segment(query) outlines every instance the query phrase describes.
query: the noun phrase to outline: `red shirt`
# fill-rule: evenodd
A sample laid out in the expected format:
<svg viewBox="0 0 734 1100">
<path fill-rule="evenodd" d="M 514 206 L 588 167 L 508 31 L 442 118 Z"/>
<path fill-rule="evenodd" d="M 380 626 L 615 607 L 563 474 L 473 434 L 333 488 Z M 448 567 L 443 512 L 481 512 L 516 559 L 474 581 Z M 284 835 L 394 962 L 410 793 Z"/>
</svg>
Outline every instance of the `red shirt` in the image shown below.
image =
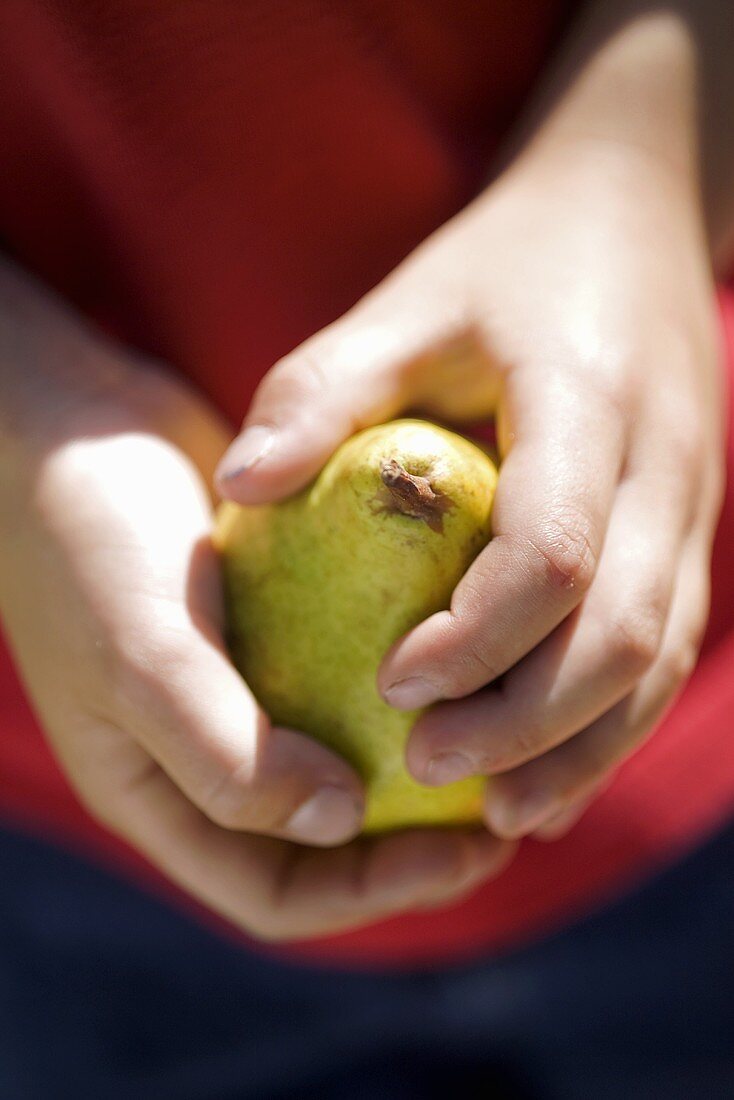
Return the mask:
<svg viewBox="0 0 734 1100">
<path fill-rule="evenodd" d="M 563 25 L 567 4 L 545 0 L 486 0 L 308 0 L 128 0 L 6 0 L 0 15 L 0 126 L 4 162 L 0 178 L 0 233 L 10 253 L 129 343 L 152 350 L 190 378 L 237 424 L 259 379 L 278 357 L 340 314 L 478 190 L 499 139 L 516 113 Z M 303 955 L 352 964 L 433 962 L 506 947 L 546 931 L 674 857 L 728 817 L 734 805 L 734 747 L 729 717 L 734 705 L 734 573 L 727 564 L 734 549 L 734 500 L 729 490 L 714 559 L 714 607 L 701 661 L 691 682 L 655 737 L 636 755 L 567 839 L 550 846 L 528 841 L 510 870 L 467 902 L 444 912 L 407 916 L 297 949 Z M 0 815 L 40 831 L 175 895 L 138 856 L 90 820 L 76 802 L 43 740 L 4 652 L 0 652 Z M 734 348 L 734 299 L 722 298 L 728 349 Z"/>
</svg>

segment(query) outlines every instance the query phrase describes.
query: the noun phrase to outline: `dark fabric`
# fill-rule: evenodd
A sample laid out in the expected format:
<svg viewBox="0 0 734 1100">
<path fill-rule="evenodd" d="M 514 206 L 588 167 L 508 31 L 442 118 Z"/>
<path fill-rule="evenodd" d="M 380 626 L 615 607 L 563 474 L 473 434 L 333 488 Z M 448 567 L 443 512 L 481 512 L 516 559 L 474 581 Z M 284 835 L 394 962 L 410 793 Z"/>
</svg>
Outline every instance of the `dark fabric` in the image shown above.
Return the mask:
<svg viewBox="0 0 734 1100">
<path fill-rule="evenodd" d="M 470 967 L 399 974 L 332 971 L 287 964 L 239 949 L 124 882 L 60 850 L 12 831 L 0 832 L 0 1086 L 1 1100 L 221 1100 L 305 1097 L 381 1100 L 456 1096 L 556 1100 L 716 1100 L 734 1097 L 734 829 L 730 829 L 676 868 L 601 913 L 530 949 Z"/>
</svg>

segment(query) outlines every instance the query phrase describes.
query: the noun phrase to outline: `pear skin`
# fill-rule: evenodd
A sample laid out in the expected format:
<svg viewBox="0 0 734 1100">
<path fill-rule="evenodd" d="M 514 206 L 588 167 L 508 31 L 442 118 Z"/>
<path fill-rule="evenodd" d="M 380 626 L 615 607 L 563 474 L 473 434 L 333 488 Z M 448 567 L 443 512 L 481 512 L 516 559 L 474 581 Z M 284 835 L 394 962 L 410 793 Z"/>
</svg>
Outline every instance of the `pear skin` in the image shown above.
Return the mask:
<svg viewBox="0 0 734 1100">
<path fill-rule="evenodd" d="M 236 665 L 273 722 L 301 730 L 331 747 L 352 763 L 366 781 L 367 797 L 365 832 L 479 821 L 484 779 L 474 778 L 439 788 L 424 787 L 411 778 L 404 765 L 405 741 L 420 711 L 398 712 L 383 702 L 376 689 L 376 671 L 388 648 L 404 633 L 435 612 L 448 607 L 454 587 L 490 537 L 490 512 L 497 479 L 496 467 L 484 450 L 464 437 L 423 420 L 400 420 L 363 430 L 341 445 L 311 485 L 285 502 L 245 508 L 225 501 L 218 513 L 214 536 L 223 564 L 230 653 Z"/>
</svg>

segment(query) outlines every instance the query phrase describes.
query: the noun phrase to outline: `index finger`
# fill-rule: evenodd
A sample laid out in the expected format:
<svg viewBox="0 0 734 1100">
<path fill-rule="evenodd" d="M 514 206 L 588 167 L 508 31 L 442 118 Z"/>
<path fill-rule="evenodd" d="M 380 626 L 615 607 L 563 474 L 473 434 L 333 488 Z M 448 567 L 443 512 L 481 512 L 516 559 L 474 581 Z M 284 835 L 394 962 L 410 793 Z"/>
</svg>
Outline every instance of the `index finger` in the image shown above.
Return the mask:
<svg viewBox="0 0 734 1100">
<path fill-rule="evenodd" d="M 460 698 L 477 690 L 505 672 L 547 636 L 580 601 L 593 580 L 604 540 L 622 462 L 625 438 L 620 412 L 603 392 L 570 377 L 528 375 L 512 382 L 506 412 L 511 448 L 501 467 L 493 511 L 493 538 L 455 589 L 450 609 L 431 616 L 395 644 L 382 663 L 377 682 L 384 699 L 399 709 L 415 709 L 442 699 Z"/>
</svg>

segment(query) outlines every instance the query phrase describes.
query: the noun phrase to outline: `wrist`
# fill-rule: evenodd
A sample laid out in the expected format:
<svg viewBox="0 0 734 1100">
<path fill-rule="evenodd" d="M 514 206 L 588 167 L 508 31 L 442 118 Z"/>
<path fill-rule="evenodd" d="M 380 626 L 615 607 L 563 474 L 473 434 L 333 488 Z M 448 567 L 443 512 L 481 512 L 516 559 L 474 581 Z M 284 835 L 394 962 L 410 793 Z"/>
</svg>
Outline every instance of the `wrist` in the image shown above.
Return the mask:
<svg viewBox="0 0 734 1100">
<path fill-rule="evenodd" d="M 0 262 L 0 493 L 6 494 L 16 482 L 28 488 L 27 473 L 48 453 L 72 439 L 124 430 L 150 430 L 164 424 L 173 386 L 169 378 L 151 361 L 139 361 L 105 338 L 53 294 L 10 264 Z"/>
<path fill-rule="evenodd" d="M 617 172 L 667 179 L 701 219 L 696 121 L 696 46 L 689 27 L 669 11 L 639 13 L 635 9 L 641 5 L 593 4 L 561 54 L 512 141 L 507 163 L 540 167 L 571 155 L 579 165 L 592 154 L 599 164 Z"/>
<path fill-rule="evenodd" d="M 20 448 L 65 423 L 69 413 L 92 397 L 124 392 L 130 372 L 122 357 L 116 355 L 99 335 L 50 291 L 10 264 L 3 261 L 0 265 L 0 445 L 5 453 Z"/>
</svg>

